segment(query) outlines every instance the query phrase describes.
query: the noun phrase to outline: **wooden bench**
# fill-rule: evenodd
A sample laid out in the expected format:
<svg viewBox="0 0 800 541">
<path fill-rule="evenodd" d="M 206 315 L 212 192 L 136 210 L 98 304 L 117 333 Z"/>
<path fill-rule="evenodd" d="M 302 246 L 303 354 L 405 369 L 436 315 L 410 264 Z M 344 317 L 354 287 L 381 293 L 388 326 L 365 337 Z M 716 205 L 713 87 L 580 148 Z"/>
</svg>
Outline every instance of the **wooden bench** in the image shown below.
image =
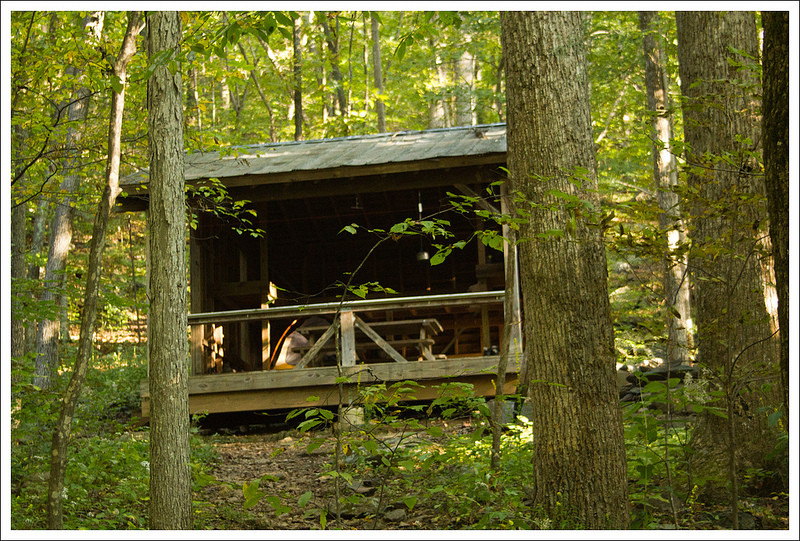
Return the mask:
<svg viewBox="0 0 800 541">
<path fill-rule="evenodd" d="M 397 347 L 415 346 L 424 359 L 433 361 L 432 347 L 435 342 L 432 337 L 442 332 L 443 328 L 437 320 L 430 318 L 392 321 L 366 322 L 351 312 L 342 312 L 342 347 L 344 355 L 350 348 L 354 359 L 355 350 L 378 348 L 382 350 L 395 362 L 407 362 L 406 358 L 397 351 Z M 336 329 L 336 324 L 302 327 L 297 330 L 310 339 L 309 345 L 293 349 L 305 354 L 296 367 L 301 369 L 320 353 L 333 351 L 335 347 L 330 341 Z M 366 336 L 370 341 L 355 340 L 355 329 L 360 331 L 359 336 Z M 349 344 L 346 338 L 348 327 L 352 334 Z M 348 324 L 348 319 L 353 320 Z"/>
</svg>

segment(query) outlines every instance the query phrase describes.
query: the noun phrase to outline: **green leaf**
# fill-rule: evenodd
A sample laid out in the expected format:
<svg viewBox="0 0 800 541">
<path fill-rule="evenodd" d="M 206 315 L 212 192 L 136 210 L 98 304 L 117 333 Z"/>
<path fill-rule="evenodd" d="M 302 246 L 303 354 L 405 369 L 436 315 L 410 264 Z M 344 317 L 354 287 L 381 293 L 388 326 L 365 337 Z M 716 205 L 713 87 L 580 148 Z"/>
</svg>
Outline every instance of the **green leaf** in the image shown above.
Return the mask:
<svg viewBox="0 0 800 541">
<path fill-rule="evenodd" d="M 300 508 L 304 508 L 308 503 L 311 497 L 312 497 L 312 493 L 311 491 L 307 491 L 301 495 L 298 499 L 298 505 Z"/>
<path fill-rule="evenodd" d="M 402 39 L 398 45 L 395 51 L 395 55 L 398 60 L 402 60 L 405 55 L 406 49 L 406 42 L 409 41 L 413 42 L 413 38 L 407 37 Z"/>
<path fill-rule="evenodd" d="M 426 432 L 430 435 L 434 437 L 440 437 L 443 435 L 443 431 L 441 427 L 435 426 L 431 426 L 426 429 Z"/>
<path fill-rule="evenodd" d="M 439 251 L 431 257 L 430 261 L 430 265 L 433 266 L 438 265 L 445 261 L 445 260 L 452 250 L 450 248 L 446 248 Z"/>
<path fill-rule="evenodd" d="M 282 24 L 293 28 L 293 21 L 287 15 L 277 10 L 274 14 L 277 21 Z"/>
<path fill-rule="evenodd" d="M 357 232 L 356 228 L 358 224 L 353 224 L 343 227 L 338 233 L 347 232 L 351 234 L 356 234 Z"/>
<path fill-rule="evenodd" d="M 121 78 L 116 75 L 112 75 L 110 81 L 112 89 L 114 93 L 119 94 L 124 90 L 124 84 Z"/>
<path fill-rule="evenodd" d="M 298 425 L 298 430 L 302 432 L 306 432 L 319 425 L 322 424 L 322 421 L 318 419 L 309 419 L 304 421 Z"/>
<path fill-rule="evenodd" d="M 363 444 L 364 448 L 371 454 L 377 454 L 378 449 L 378 445 L 376 441 L 374 440 L 366 440 Z"/>
<path fill-rule="evenodd" d="M 649 383 L 643 388 L 643 392 L 653 393 L 666 391 L 667 387 L 666 384 L 660 381 L 654 381 Z"/>
<path fill-rule="evenodd" d="M 390 233 L 401 234 L 407 230 L 408 226 L 407 222 L 401 222 L 393 225 L 390 229 Z"/>
<path fill-rule="evenodd" d="M 244 507 L 245 510 L 250 508 L 256 505 L 264 495 L 264 493 L 258 490 L 259 484 L 259 479 L 251 483 L 243 483 L 243 493 L 245 498 Z"/>
<path fill-rule="evenodd" d="M 407 506 L 409 510 L 413 510 L 414 507 L 418 500 L 418 496 L 409 496 L 404 498 L 403 497 L 403 501 L 406 506 Z"/>
<path fill-rule="evenodd" d="M 769 415 L 768 418 L 768 424 L 770 428 L 774 427 L 782 416 L 782 412 L 781 410 L 777 410 Z"/>
<path fill-rule="evenodd" d="M 319 441 L 314 441 L 310 443 L 306 446 L 306 450 L 308 454 L 315 450 L 322 446 L 323 443 L 322 440 L 317 440 Z"/>
</svg>

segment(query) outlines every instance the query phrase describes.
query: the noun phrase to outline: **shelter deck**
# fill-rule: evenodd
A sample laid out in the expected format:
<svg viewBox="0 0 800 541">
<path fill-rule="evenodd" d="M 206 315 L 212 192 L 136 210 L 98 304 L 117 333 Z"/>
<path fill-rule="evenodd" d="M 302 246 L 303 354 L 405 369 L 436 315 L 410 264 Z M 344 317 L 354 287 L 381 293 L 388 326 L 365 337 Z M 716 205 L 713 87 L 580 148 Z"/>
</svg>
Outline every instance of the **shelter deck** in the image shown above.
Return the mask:
<svg viewBox="0 0 800 541">
<path fill-rule="evenodd" d="M 191 414 L 222 412 L 276 410 L 304 407 L 334 406 L 339 403 L 338 367 L 318 367 L 293 370 L 278 370 L 197 376 L 189 377 L 189 406 Z M 358 387 L 385 383 L 387 387 L 398 381 L 415 380 L 420 386 L 414 389 L 413 400 L 431 400 L 441 395 L 442 389 L 436 387 L 449 382 L 471 383 L 475 396 L 494 396 L 496 371 L 500 356 L 476 357 L 402 363 L 380 363 L 342 367 L 342 374 L 352 382 L 342 385 L 344 403 L 358 403 Z M 513 393 L 516 387 L 518 366 L 513 361 L 507 370 L 507 380 L 504 393 Z M 147 380 L 142 382 L 142 416 L 148 418 L 150 406 Z"/>
</svg>

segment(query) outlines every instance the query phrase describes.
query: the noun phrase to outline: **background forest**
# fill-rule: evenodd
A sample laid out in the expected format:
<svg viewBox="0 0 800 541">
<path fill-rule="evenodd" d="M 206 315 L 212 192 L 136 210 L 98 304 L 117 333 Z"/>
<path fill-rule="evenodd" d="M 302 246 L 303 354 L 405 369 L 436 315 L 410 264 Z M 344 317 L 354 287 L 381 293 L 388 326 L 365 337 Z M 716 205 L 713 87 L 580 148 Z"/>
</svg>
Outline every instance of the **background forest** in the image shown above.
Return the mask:
<svg viewBox="0 0 800 541">
<path fill-rule="evenodd" d="M 583 20 L 594 144 L 608 268 L 608 286 L 620 387 L 636 382 L 637 399 L 623 407 L 631 528 L 789 528 L 788 421 L 780 400 L 780 378 L 752 385 L 763 399 L 750 413 L 763 421 L 759 463 L 746 463 L 731 482 L 728 471 L 702 467 L 692 434 L 702 416 L 726 417 L 725 404 L 709 385 L 676 379 L 648 380 L 646 373 L 673 355 L 672 303 L 665 302 L 665 229 L 661 223 L 663 189 L 654 178 L 653 104 L 648 102 L 647 37 L 660 44 L 667 95 L 661 116 L 670 118 L 673 132 L 666 144 L 679 162 L 675 192 L 694 202 L 685 187 L 691 168 L 684 151 L 684 121 L 675 12 L 652 13 L 647 32 L 639 12 L 587 12 Z M 112 95 L 125 88 L 119 178 L 148 167 L 147 81 L 154 70 L 141 39 L 127 66 L 127 82 L 119 78 L 114 62 L 129 26 L 126 12 L 11 11 L 9 100 L 11 165 L 9 198 L 4 199 L 11 226 L 11 356 L 3 356 L 4 384 L 10 384 L 10 471 L 10 514 L 4 514 L 12 529 L 47 529 L 47 498 L 52 435 L 76 357 L 86 292 L 94 219 L 106 181 Z M 507 122 L 506 85 L 499 13 L 487 11 L 186 12 L 181 12 L 181 57 L 157 60 L 183 74 L 185 151 L 228 151 L 240 145 Z M 107 227 L 91 362 L 72 423 L 71 447 L 63 491 L 64 529 L 138 529 L 148 527 L 149 428 L 138 420 L 140 382 L 147 377 L 145 258 L 147 232 L 144 213 L 111 214 Z M 418 411 L 374 413 L 391 429 L 412 425 L 430 436 L 443 454 L 413 455 L 414 446 L 396 447 L 386 464 L 388 491 L 410 494 L 415 482 L 425 486 L 405 501 L 403 519 L 379 527 L 450 528 L 582 528 L 569 513 L 535 508 L 524 488 L 531 461 L 527 421 L 522 417 L 503 434 L 502 465 L 490 464 L 491 414 L 481 399 L 460 398 L 428 408 L 432 420 L 422 421 Z M 239 484 L 220 481 L 216 472 L 229 434 L 210 435 L 197 418 L 192 425 L 192 472 L 195 528 L 370 528 L 372 517 L 346 520 L 308 494 L 268 488 L 282 479 L 254 479 Z M 280 438 L 323 438 L 313 429 L 329 420 L 319 411 L 320 422 L 297 427 L 301 418 L 287 420 Z M 696 352 L 690 326 L 678 364 L 691 365 Z M 762 67 L 758 54 L 741 63 L 760 81 Z M 747 225 L 766 236 L 770 223 L 762 200 L 763 218 Z M 448 460 L 458 462 L 459 480 L 448 483 Z M 760 100 L 761 84 L 739 90 Z M 768 251 L 760 246 L 754 253 L 767 265 Z M 761 13 L 753 17 L 763 44 Z M 448 423 L 468 431 L 441 432 Z"/>
</svg>

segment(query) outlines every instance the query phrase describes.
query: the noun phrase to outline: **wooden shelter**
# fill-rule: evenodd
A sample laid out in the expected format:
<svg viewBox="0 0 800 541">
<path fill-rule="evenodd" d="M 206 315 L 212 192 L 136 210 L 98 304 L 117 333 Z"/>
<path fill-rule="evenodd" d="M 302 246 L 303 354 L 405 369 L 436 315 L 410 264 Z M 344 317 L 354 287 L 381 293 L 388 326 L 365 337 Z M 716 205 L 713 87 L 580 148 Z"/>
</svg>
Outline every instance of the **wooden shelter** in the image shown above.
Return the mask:
<svg viewBox="0 0 800 541">
<path fill-rule="evenodd" d="M 222 152 L 192 153 L 186 156 L 185 177 L 196 222 L 189 232 L 190 338 L 191 347 L 190 408 L 193 413 L 277 409 L 338 403 L 338 372 L 349 377 L 347 400 L 354 399 L 359 384 L 415 380 L 422 385 L 414 398 L 429 399 L 441 392 L 440 384 L 454 380 L 474 383 L 476 395 L 494 395 L 494 378 L 505 321 L 513 322 L 507 393 L 513 390 L 522 355 L 516 269 L 506 269 L 504 254 L 474 239 L 438 265 L 429 264 L 438 244 L 469 239 L 477 229 L 500 227 L 471 213 L 458 212 L 451 203 L 456 194 L 474 197 L 481 209 L 499 213 L 498 200 L 487 198 L 494 182 L 502 179 L 506 156 L 505 124 L 487 125 L 239 147 Z M 452 238 L 401 235 L 378 242 L 395 224 L 430 216 L 449 220 Z M 123 181 L 124 196 L 117 202 L 120 211 L 147 210 L 147 172 L 141 172 Z M 246 202 L 241 208 L 263 234 L 254 236 L 237 217 L 208 211 L 214 200 L 212 187 L 223 185 L 232 201 Z M 344 294 L 346 285 L 371 284 L 369 295 Z M 143 416 L 149 412 L 147 382 L 142 382 Z M 505 289 L 508 282 L 511 302 L 504 308 Z M 295 361 L 287 365 L 287 352 Z"/>
</svg>

